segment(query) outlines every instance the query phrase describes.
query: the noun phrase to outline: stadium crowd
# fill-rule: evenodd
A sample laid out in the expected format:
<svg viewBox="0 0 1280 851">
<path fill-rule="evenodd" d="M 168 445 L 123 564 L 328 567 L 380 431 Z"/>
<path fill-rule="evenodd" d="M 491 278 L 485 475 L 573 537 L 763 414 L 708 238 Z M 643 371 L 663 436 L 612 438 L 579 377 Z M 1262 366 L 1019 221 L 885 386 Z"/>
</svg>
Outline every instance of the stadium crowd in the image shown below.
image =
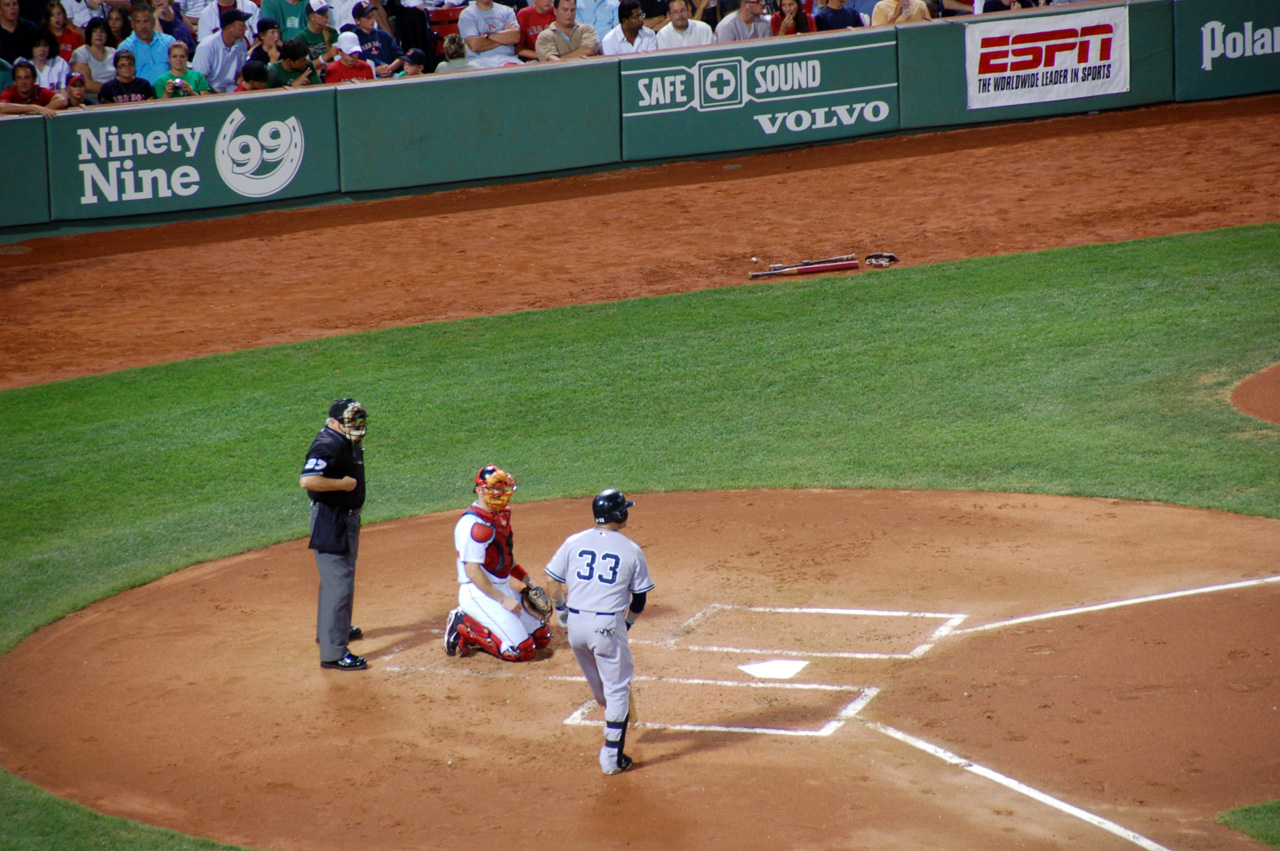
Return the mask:
<svg viewBox="0 0 1280 851">
<path fill-rule="evenodd" d="M 1062 5 L 1080 0 L 332 0 L 93 0 L 0 0 L 0 116 L 36 114 L 52 117 L 61 110 L 107 104 L 380 79 L 572 60 L 846 29 L 926 21 L 946 16 L 1002 12 L 1043 5 Z M 430 26 L 433 9 L 460 6 L 455 32 L 442 38 Z"/>
</svg>

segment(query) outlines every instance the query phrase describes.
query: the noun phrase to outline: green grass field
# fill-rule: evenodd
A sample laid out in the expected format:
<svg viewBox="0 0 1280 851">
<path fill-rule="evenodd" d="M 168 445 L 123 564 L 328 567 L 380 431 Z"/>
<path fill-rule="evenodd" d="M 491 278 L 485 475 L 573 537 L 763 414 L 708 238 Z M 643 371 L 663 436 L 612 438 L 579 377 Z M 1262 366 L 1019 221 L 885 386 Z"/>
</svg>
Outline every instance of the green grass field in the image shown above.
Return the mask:
<svg viewBox="0 0 1280 851">
<path fill-rule="evenodd" d="M 237 353 L 4 392 L 0 398 L 13 426 L 0 452 L 10 527 L 0 545 L 0 651 L 9 649 L 31 631 L 93 601 L 191 564 L 304 535 L 304 496 L 296 484 L 304 453 L 332 398 L 353 394 L 370 409 L 368 522 L 457 507 L 479 465 L 494 460 L 519 476 L 519 502 L 592 493 L 607 482 L 632 492 L 767 487 L 899 487 L 1023 491 L 1161 501 L 1280 518 L 1280 482 L 1275 475 L 1280 428 L 1240 415 L 1227 400 L 1236 382 L 1280 358 L 1280 224 L 1186 236 L 730 289 L 421 326 Z M 0 849 L 177 849 L 223 847 L 91 814 L 0 772 Z"/>
</svg>

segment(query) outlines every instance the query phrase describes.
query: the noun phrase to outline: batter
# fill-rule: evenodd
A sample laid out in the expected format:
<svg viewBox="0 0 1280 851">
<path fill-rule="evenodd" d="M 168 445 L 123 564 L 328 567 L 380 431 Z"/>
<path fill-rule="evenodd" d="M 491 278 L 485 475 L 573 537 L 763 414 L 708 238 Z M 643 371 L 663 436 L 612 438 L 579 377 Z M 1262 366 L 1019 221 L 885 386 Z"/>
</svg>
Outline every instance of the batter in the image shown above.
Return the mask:
<svg viewBox="0 0 1280 851">
<path fill-rule="evenodd" d="M 627 633 L 645 606 L 648 592 L 654 588 L 641 547 L 621 533 L 628 520 L 628 508 L 635 506 L 619 490 L 605 489 L 591 503 L 596 526 L 571 536 L 562 544 L 546 567 L 556 608 L 561 611 L 561 623 L 567 623 L 569 643 L 597 703 L 605 707 L 605 741 L 599 753 L 599 763 L 605 775 L 614 775 L 631 768 L 633 760 L 623 752 L 630 708 L 630 685 L 634 669 Z"/>
</svg>

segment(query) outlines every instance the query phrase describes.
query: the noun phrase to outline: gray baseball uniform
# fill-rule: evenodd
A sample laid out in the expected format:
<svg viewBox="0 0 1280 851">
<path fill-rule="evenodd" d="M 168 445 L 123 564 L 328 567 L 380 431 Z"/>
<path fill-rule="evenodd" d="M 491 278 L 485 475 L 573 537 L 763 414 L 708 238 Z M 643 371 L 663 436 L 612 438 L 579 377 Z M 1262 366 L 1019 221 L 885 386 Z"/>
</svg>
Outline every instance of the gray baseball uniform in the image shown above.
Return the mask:
<svg viewBox="0 0 1280 851">
<path fill-rule="evenodd" d="M 617 772 L 630 711 L 630 685 L 634 670 L 625 617 L 632 595 L 648 593 L 654 586 L 641 548 L 620 532 L 607 528 L 591 528 L 570 537 L 561 545 L 545 569 L 548 577 L 567 586 L 569 643 L 595 699 L 605 706 L 605 743 L 600 752 L 600 766 L 607 773 Z"/>
</svg>

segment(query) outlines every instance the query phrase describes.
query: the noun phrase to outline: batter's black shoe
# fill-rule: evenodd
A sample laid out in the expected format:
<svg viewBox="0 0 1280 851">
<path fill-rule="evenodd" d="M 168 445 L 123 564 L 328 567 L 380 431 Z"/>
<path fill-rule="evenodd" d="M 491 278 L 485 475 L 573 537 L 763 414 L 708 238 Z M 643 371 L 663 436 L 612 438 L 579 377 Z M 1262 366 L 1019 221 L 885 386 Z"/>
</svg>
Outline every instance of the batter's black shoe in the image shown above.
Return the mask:
<svg viewBox="0 0 1280 851">
<path fill-rule="evenodd" d="M 447 655 L 451 657 L 457 655 L 461 638 L 458 627 L 462 623 L 464 615 L 459 607 L 450 612 L 447 620 L 444 641 L 444 645 Z"/>
<path fill-rule="evenodd" d="M 321 668 L 351 671 L 356 670 L 364 670 L 368 668 L 368 663 L 364 657 L 354 655 L 348 652 L 345 656 L 339 659 L 330 661 L 320 661 Z"/>
<path fill-rule="evenodd" d="M 349 641 L 354 641 L 363 639 L 364 635 L 362 629 L 358 626 L 351 625 L 349 632 Z"/>
</svg>

